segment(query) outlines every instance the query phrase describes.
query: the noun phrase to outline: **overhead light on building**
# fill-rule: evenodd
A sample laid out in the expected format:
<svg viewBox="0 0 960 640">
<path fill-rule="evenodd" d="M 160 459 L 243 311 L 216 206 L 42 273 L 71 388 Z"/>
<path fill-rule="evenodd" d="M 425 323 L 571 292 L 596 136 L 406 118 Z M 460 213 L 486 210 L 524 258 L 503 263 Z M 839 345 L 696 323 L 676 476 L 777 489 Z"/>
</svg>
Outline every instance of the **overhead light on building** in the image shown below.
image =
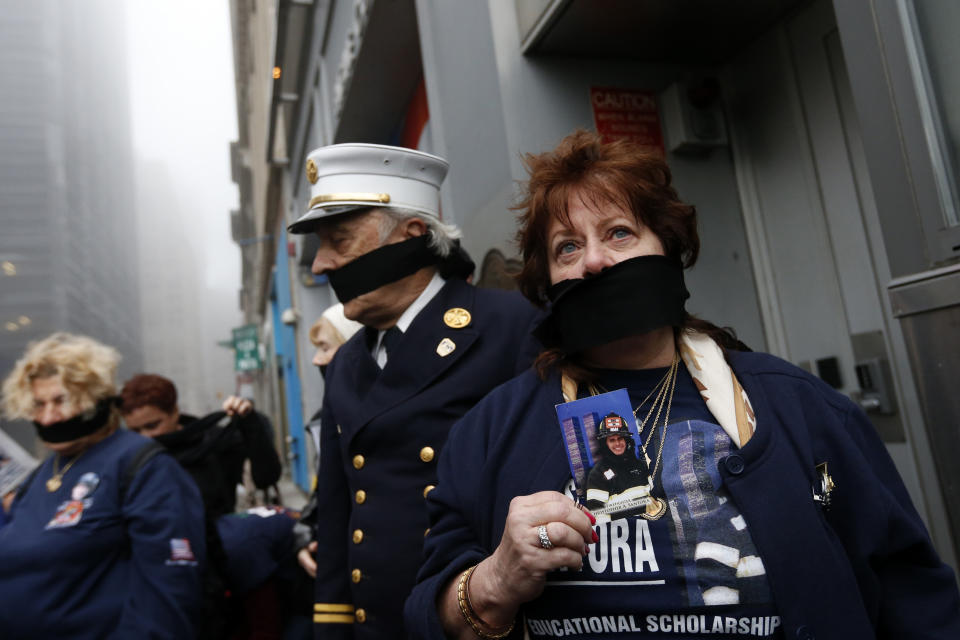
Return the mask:
<svg viewBox="0 0 960 640">
<path fill-rule="evenodd" d="M 5 275 L 12 276 L 16 275 L 16 266 L 12 262 L 8 261 L 2 261 L 2 268 Z"/>
<path fill-rule="evenodd" d="M 6 325 L 5 326 L 6 330 L 11 331 L 11 332 L 19 330 L 20 326 L 15 322 L 9 321 L 4 324 Z"/>
<path fill-rule="evenodd" d="M 18 319 L 19 324 L 24 327 L 28 326 L 32 323 L 31 319 L 27 316 L 24 315 L 20 315 Z"/>
<path fill-rule="evenodd" d="M 272 75 L 273 79 L 280 79 L 282 74 L 282 71 L 280 66 L 275 66 L 272 71 Z"/>
</svg>

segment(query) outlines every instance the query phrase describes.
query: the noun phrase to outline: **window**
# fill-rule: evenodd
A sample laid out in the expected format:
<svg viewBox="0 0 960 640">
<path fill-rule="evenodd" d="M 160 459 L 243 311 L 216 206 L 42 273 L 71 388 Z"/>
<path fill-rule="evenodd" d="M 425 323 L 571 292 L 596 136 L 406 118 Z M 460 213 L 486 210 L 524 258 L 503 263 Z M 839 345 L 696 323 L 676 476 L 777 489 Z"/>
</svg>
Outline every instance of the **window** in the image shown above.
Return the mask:
<svg viewBox="0 0 960 640">
<path fill-rule="evenodd" d="M 929 147 L 941 206 L 943 227 L 960 227 L 960 204 L 957 168 L 960 160 L 960 76 L 956 71 L 960 66 L 960 40 L 957 36 L 957 30 L 960 25 L 960 3 L 953 0 L 898 0 L 898 8 L 903 26 L 908 58 L 919 103 L 924 133 Z"/>
</svg>

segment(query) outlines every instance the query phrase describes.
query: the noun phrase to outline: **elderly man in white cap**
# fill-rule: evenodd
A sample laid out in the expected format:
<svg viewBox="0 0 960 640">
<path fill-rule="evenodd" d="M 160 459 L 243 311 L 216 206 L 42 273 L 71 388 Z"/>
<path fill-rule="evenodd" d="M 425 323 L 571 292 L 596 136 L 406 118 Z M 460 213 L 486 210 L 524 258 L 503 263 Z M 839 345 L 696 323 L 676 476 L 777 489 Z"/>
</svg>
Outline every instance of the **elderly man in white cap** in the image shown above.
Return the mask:
<svg viewBox="0 0 960 640">
<path fill-rule="evenodd" d="M 539 349 L 530 333 L 539 316 L 517 293 L 474 288 L 465 281 L 474 266 L 459 245 L 460 230 L 440 220 L 440 186 L 449 165 L 442 158 L 413 150 L 371 144 L 339 144 L 310 152 L 305 170 L 312 185 L 309 211 L 290 227 L 290 233 L 316 233 L 320 241 L 313 265 L 314 274 L 327 274 L 347 317 L 366 327 L 342 346 L 328 368 L 321 420 L 314 627 L 317 638 L 404 638 L 402 607 L 414 584 L 427 527 L 427 497 L 436 482 L 436 462 L 453 423 L 493 388 L 527 368 Z"/>
</svg>

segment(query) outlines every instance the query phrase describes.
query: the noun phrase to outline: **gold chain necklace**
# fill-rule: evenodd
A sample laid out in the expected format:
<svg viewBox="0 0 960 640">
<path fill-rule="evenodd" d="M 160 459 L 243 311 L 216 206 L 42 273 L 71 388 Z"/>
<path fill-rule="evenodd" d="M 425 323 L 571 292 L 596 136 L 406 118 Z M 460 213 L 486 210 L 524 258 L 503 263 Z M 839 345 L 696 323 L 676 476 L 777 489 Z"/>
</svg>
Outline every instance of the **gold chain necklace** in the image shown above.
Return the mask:
<svg viewBox="0 0 960 640">
<path fill-rule="evenodd" d="M 633 410 L 634 417 L 636 418 L 638 412 L 654 393 L 659 393 L 662 387 L 667 380 L 670 374 L 670 366 L 664 375 L 641 402 Z"/>
<path fill-rule="evenodd" d="M 632 411 L 635 418 L 637 418 L 637 413 L 652 395 L 658 391 L 667 379 L 670 373 L 670 367 L 664 375 L 657 383 L 648 394 Z M 588 389 L 591 395 L 597 395 L 609 392 L 606 388 L 598 383 L 588 383 Z"/>
<path fill-rule="evenodd" d="M 664 383 L 642 423 L 638 428 L 638 435 L 641 439 L 641 448 L 648 465 L 650 461 L 647 448 L 656 430 L 665 403 L 666 407 L 656 459 L 650 473 L 650 480 L 651 488 L 656 478 L 656 474 L 661 462 L 667 427 L 675 388 L 679 358 L 676 353 Z M 665 500 L 650 495 L 651 502 L 647 506 L 645 512 L 639 515 L 648 520 L 656 520 L 660 518 L 666 513 L 667 507 Z M 642 438 L 643 430 L 655 408 L 658 409 L 651 425 L 650 430 L 645 442 Z"/>
<path fill-rule="evenodd" d="M 637 412 L 655 391 L 657 391 L 657 396 L 654 400 L 647 414 L 644 418 L 638 425 L 638 435 L 641 439 L 641 446 L 646 454 L 646 447 L 649 443 L 656 429 L 657 422 L 664 406 L 667 392 L 675 378 L 676 371 L 678 364 L 678 358 L 675 354 L 670 366 L 664 377 L 640 404 L 634 411 L 634 417 L 638 419 Z M 655 409 L 657 412 L 645 443 L 642 438 L 644 429 Z M 671 387 L 670 394 L 671 403 L 673 392 Z"/>
<path fill-rule="evenodd" d="M 670 387 L 669 395 L 667 396 L 666 407 L 656 461 L 651 472 L 651 477 L 655 479 L 662 457 L 662 452 L 665 441 L 665 435 L 669 422 L 669 416 L 672 405 L 676 382 L 679 358 L 675 358 L 668 373 L 669 379 L 667 383 Z M 663 404 L 662 400 L 646 441 L 640 444 L 646 456 L 646 450 L 654 434 Z M 642 434 L 643 427 L 639 427 L 639 433 Z M 654 407 L 651 406 L 651 413 Z M 662 398 L 664 394 L 659 397 Z M 666 388 L 665 384 L 664 393 Z M 647 418 L 649 418 L 649 412 Z"/>
<path fill-rule="evenodd" d="M 69 462 L 63 469 L 59 469 L 60 454 L 57 454 L 54 463 L 53 475 L 45 483 L 47 491 L 53 493 L 60 489 L 62 485 L 62 479 L 64 475 L 74 464 L 81 456 L 81 452 Z"/>
</svg>

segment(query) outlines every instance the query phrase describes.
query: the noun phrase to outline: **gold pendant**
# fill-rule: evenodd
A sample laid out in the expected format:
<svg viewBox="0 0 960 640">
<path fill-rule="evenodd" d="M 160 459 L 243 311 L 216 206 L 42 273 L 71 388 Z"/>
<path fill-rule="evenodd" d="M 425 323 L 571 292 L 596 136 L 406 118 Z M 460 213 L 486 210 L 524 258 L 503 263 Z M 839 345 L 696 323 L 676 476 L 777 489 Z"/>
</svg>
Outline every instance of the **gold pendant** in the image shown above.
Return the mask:
<svg viewBox="0 0 960 640">
<path fill-rule="evenodd" d="M 46 481 L 46 487 L 49 493 L 55 492 L 61 487 L 62 483 L 60 476 L 53 476 Z"/>
<path fill-rule="evenodd" d="M 648 520 L 659 520 L 666 512 L 667 506 L 664 500 L 657 498 L 652 498 L 650 503 L 647 504 L 645 513 L 640 514 L 642 517 Z"/>
</svg>

